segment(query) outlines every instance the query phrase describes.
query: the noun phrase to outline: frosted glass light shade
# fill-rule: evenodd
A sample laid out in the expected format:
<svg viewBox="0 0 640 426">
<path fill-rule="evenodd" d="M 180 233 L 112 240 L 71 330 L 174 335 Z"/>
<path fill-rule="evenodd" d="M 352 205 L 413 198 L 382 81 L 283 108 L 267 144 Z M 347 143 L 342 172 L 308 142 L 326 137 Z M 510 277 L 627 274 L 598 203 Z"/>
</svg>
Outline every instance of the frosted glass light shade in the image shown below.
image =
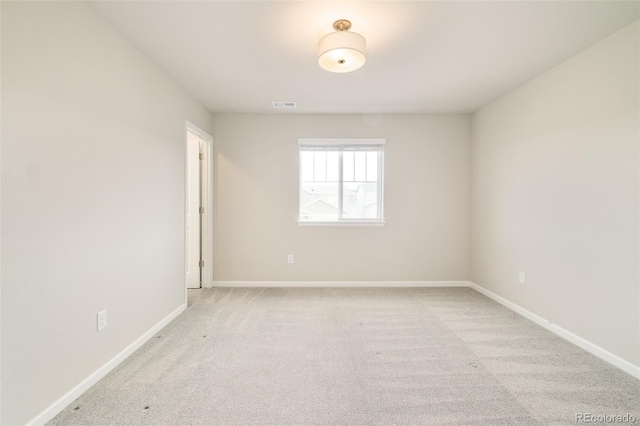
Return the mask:
<svg viewBox="0 0 640 426">
<path fill-rule="evenodd" d="M 350 72 L 358 69 L 363 66 L 366 61 L 366 40 L 359 34 L 347 31 L 338 31 L 325 36 L 320 40 L 318 48 L 319 61 L 319 65 L 324 69 L 331 72 L 342 73 Z"/>
</svg>

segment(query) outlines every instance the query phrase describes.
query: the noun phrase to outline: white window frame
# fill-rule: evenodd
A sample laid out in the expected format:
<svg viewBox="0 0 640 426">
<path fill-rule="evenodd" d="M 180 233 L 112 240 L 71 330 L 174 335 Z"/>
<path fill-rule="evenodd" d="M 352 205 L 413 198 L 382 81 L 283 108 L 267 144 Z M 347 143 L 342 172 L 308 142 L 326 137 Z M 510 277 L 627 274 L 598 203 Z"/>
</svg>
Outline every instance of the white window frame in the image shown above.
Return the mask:
<svg viewBox="0 0 640 426">
<path fill-rule="evenodd" d="M 300 201 L 302 189 L 302 168 L 299 162 L 298 213 L 298 220 L 297 222 L 299 226 L 384 226 L 386 222 L 384 219 L 384 149 L 386 142 L 386 138 L 299 138 L 298 143 L 299 147 L 298 152 L 298 158 L 300 159 L 301 147 L 305 146 L 320 147 L 334 147 L 339 148 L 341 152 L 339 157 L 338 172 L 338 214 L 342 217 L 343 195 L 343 153 L 345 147 L 362 146 L 379 146 L 378 157 L 378 179 L 377 183 L 378 203 L 378 214 L 376 219 L 356 219 L 340 218 L 336 220 L 326 221 L 322 221 L 302 220 L 302 207 Z"/>
</svg>

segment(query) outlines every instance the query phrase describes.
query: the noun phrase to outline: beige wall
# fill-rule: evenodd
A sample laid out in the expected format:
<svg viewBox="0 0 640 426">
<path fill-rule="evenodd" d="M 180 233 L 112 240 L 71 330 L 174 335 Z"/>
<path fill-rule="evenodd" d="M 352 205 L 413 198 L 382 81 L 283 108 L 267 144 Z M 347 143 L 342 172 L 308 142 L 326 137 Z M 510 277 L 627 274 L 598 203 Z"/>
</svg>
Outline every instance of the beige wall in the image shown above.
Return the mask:
<svg viewBox="0 0 640 426">
<path fill-rule="evenodd" d="M 161 72 L 82 2 L 2 2 L 2 225 L 2 394 L 2 425 L 23 424 L 31 420 L 178 307 L 184 303 L 184 156 L 185 118 L 210 131 L 212 115 Z M 96 313 L 104 308 L 108 310 L 108 328 L 96 333 Z"/>
<path fill-rule="evenodd" d="M 468 115 L 325 115 L 272 114 L 268 115 L 216 115 L 214 136 L 215 158 L 214 281 L 393 281 L 464 280 L 468 279 L 469 223 L 469 171 L 470 119 Z M 297 225 L 298 203 L 298 137 L 380 137 L 388 139 L 385 149 L 385 217 L 387 224 L 383 227 L 305 227 Z M 294 265 L 287 264 L 287 254 L 294 254 Z"/>
<path fill-rule="evenodd" d="M 639 224 L 639 104 L 638 26 L 636 22 L 475 113 L 472 126 L 472 281 L 636 365 L 640 365 Z M 526 285 L 518 284 L 518 271 L 526 272 Z"/>
</svg>

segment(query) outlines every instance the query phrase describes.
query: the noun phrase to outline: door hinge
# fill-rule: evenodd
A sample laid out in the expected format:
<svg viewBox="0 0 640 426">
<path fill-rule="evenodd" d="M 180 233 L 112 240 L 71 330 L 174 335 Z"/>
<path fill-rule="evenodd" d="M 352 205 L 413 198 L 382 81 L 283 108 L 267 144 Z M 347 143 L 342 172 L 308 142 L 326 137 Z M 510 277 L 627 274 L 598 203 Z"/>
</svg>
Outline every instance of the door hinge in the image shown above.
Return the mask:
<svg viewBox="0 0 640 426">
<path fill-rule="evenodd" d="M 204 266 L 204 261 L 202 260 L 200 260 L 199 265 L 200 268 L 203 268 Z"/>
<path fill-rule="evenodd" d="M 199 209 L 199 213 L 202 214 L 204 214 L 204 207 L 200 207 Z"/>
<path fill-rule="evenodd" d="M 204 157 L 203 153 L 199 153 L 199 160 L 203 160 L 204 158 Z"/>
</svg>

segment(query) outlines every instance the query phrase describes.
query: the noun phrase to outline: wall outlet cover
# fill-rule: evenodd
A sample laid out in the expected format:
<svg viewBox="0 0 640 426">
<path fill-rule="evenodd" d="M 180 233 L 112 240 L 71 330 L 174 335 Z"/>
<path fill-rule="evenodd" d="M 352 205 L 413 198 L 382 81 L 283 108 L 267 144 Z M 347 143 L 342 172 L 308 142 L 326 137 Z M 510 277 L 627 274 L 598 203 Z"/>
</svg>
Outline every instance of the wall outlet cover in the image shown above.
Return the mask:
<svg viewBox="0 0 640 426">
<path fill-rule="evenodd" d="M 97 331 L 101 330 L 107 326 L 107 314 L 106 310 L 104 310 L 97 313 Z"/>
</svg>

